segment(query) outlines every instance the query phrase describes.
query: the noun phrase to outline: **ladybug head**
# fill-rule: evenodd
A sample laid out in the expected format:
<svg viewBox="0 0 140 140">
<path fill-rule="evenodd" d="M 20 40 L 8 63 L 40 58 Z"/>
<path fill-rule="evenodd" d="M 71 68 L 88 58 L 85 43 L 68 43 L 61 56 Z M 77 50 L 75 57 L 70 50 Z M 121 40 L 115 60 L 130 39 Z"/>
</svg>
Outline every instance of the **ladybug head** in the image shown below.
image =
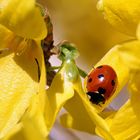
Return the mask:
<svg viewBox="0 0 140 140">
<path fill-rule="evenodd" d="M 91 96 L 90 97 L 90 101 L 94 104 L 99 105 L 97 104 L 103 103 L 104 104 L 105 103 L 105 99 L 102 94 L 93 92 L 87 92 L 87 95 Z"/>
</svg>

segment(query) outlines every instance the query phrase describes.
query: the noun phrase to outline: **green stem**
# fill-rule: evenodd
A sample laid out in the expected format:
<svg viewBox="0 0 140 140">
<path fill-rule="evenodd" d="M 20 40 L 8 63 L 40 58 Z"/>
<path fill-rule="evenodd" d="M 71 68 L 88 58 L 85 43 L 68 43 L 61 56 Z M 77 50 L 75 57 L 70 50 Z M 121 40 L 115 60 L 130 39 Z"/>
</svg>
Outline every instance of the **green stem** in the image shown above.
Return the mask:
<svg viewBox="0 0 140 140">
<path fill-rule="evenodd" d="M 77 66 L 80 76 L 84 78 L 88 75 L 85 71 L 84 71 L 78 67 Z"/>
<path fill-rule="evenodd" d="M 60 66 L 52 66 L 48 68 L 47 71 L 53 71 L 57 69 L 60 69 L 62 67 Z"/>
</svg>

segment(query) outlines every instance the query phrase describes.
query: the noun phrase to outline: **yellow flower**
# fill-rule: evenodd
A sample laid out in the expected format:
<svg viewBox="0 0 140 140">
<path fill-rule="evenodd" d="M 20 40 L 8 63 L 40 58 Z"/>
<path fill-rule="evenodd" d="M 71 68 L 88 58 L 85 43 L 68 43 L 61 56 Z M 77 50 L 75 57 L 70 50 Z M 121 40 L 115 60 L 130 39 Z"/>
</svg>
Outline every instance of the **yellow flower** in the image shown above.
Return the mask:
<svg viewBox="0 0 140 140">
<path fill-rule="evenodd" d="M 63 118 L 62 122 L 66 125 L 66 124 L 70 127 L 72 127 L 81 130 L 88 131 L 92 133 L 94 133 L 95 125 L 98 125 L 104 132 L 105 136 L 109 138 L 111 137 L 109 133 L 108 132 L 108 128 L 105 122 L 96 112 L 95 108 L 91 106 L 91 105 L 87 97 L 82 88 L 81 81 L 80 82 L 78 71 L 74 61 L 69 59 L 63 64 L 63 65 L 62 69 L 60 71 L 56 76 L 50 88 L 47 92 L 48 96 L 47 97 L 46 115 L 47 127 L 48 127 L 50 131 L 54 123 L 56 117 L 62 106 L 70 113 L 70 116 L 68 115 L 68 119 L 66 122 L 67 116 L 67 115 L 64 115 Z M 74 118 L 74 122 L 70 119 Z M 50 110 L 47 109 L 49 108 Z"/>
<path fill-rule="evenodd" d="M 45 92 L 45 86 L 46 82 L 44 59 L 43 53 L 41 47 L 41 40 L 44 39 L 47 34 L 47 31 L 43 17 L 40 10 L 36 5 L 35 0 L 29 0 L 28 2 L 25 0 L 10 0 L 6 1 L 2 0 L 0 2 L 0 76 L 0 122 L 1 120 L 0 127 L 0 139 L 6 136 L 11 135 L 10 132 L 15 132 L 20 130 L 24 125 L 24 130 L 28 129 L 29 121 L 32 117 L 32 121 L 36 124 L 36 126 L 40 128 L 40 133 L 44 136 L 46 135 L 45 126 L 44 127 L 45 122 L 43 119 L 43 114 L 45 102 L 44 100 Z M 22 125 L 17 124 L 22 121 Z"/>
<path fill-rule="evenodd" d="M 119 54 L 124 64 L 128 69 L 129 71 L 129 75 L 128 90 L 130 94 L 130 98 L 128 100 L 118 111 L 114 111 L 113 113 L 108 113 L 108 116 L 105 112 L 106 116 L 105 119 L 109 127 L 110 131 L 110 134 L 114 137 L 112 138 L 116 140 L 125 139 L 136 140 L 140 138 L 140 134 L 139 119 L 140 115 L 139 114 L 139 87 L 140 79 L 139 81 L 140 73 L 140 53 L 139 55 L 140 47 L 140 40 L 132 40 L 130 41 L 122 44 L 115 47 L 119 49 Z M 138 37 L 138 39 L 140 38 L 140 28 L 139 24 L 140 10 L 139 11 L 140 2 L 138 1 L 126 0 L 117 1 L 109 0 L 100 0 L 98 4 L 98 8 L 104 12 L 105 16 L 111 25 L 112 25 L 119 30 L 125 33 Z M 105 138 L 102 134 L 101 130 L 98 129 L 100 128 L 96 128 L 96 132 L 101 136 Z"/>
<path fill-rule="evenodd" d="M 110 140 L 116 140 L 128 138 L 134 134 L 129 132 L 134 132 L 135 136 L 138 137 L 139 132 L 136 116 L 138 113 L 138 94 L 133 94 L 134 99 L 130 106 L 129 100 L 129 105 L 127 104 L 118 111 L 102 112 L 113 99 L 117 96 L 119 92 L 130 80 L 131 76 L 135 78 L 135 72 L 139 72 L 140 60 L 139 61 L 140 53 L 139 55 L 140 47 L 139 48 L 140 42 L 136 40 L 114 46 L 98 63 L 97 63 L 95 67 L 103 64 L 107 64 L 113 67 L 117 74 L 118 80 L 117 88 L 115 92 L 111 98 L 104 104 L 100 106 L 92 104 L 89 100 L 82 87 L 81 81 L 80 80 L 78 71 L 74 61 L 68 58 L 63 65 L 62 69 L 58 72 L 50 88 L 47 93 L 48 93 L 47 100 L 47 104 L 46 108 L 50 108 L 50 110 L 46 110 L 46 114 L 47 126 L 50 130 L 52 127 L 55 120 L 56 116 L 62 107 L 63 106 L 69 112 L 61 116 L 61 123 L 66 127 L 88 132 L 92 134 L 96 134 L 96 133 L 105 139 Z M 135 113 L 132 110 L 133 106 L 137 107 L 137 113 Z M 132 86 L 134 88 L 133 84 L 136 82 L 135 79 L 133 79 L 135 82 L 130 83 L 129 88 Z M 132 126 L 132 130 L 127 131 L 128 126 Z M 126 132 L 121 136 L 117 136 L 122 134 L 120 132 Z M 130 118 L 126 119 L 126 116 L 130 116 Z M 135 121 L 136 126 L 132 125 Z M 132 123 L 130 120 L 132 115 Z M 48 117 L 47 114 L 51 114 Z M 105 116 L 105 120 L 103 119 Z M 120 130 L 122 131 L 117 131 Z"/>
<path fill-rule="evenodd" d="M 74 55 L 72 56 L 72 54 L 69 55 L 69 50 L 66 50 L 69 48 L 65 48 L 66 58 L 66 59 L 63 64 L 61 69 L 57 74 L 53 81 L 52 85 L 51 86 L 47 91 L 46 104 L 46 120 L 47 128 L 49 128 L 49 132 L 50 131 L 54 123 L 56 117 L 63 105 L 68 112 L 68 114 L 66 114 L 61 117 L 61 121 L 64 126 L 77 129 L 82 131 L 86 131 L 90 133 L 95 134 L 95 126 L 98 126 L 101 131 L 102 129 L 102 132 L 103 136 L 109 139 L 113 139 L 113 138 L 109 132 L 109 128 L 107 124 L 98 114 L 105 107 L 100 108 L 96 106 L 92 105 L 92 104 L 89 100 L 82 87 L 82 85 L 77 67 L 73 59 L 73 56 L 75 57 L 75 53 L 76 54 L 74 50 L 70 48 Z M 118 74 L 123 73 L 125 74 L 119 76 L 119 85 L 116 94 L 122 87 L 126 82 L 126 77 L 128 76 L 127 69 L 124 65 L 120 65 L 120 70 L 119 68 Z M 110 59 L 111 57 L 116 54 L 116 49 L 115 49 L 107 55 L 104 59 L 101 63 L 109 62 L 109 64 L 115 67 L 115 64 L 118 64 L 118 61 L 121 61 L 121 59 L 118 55 L 117 59 L 116 57 L 113 58 L 111 62 Z M 114 60 L 116 60 L 115 62 L 114 64 Z"/>
<path fill-rule="evenodd" d="M 92 134 L 97 134 L 105 139 L 109 140 L 132 139 L 136 139 L 140 138 L 139 119 L 139 95 L 138 93 L 139 89 L 140 53 L 140 41 L 136 40 L 131 40 L 127 42 L 117 45 L 110 50 L 94 67 L 104 64 L 111 65 L 116 72 L 118 79 L 117 89 L 111 98 L 104 104 L 100 106 L 92 104 L 87 97 L 86 91 L 83 90 L 81 82 L 79 78 L 79 74 L 75 62 L 71 59 L 67 59 L 63 65 L 62 69 L 58 72 L 49 90 L 47 91 L 48 93 L 47 100 L 46 98 L 47 103 L 46 107 L 51 109 L 46 111 L 46 115 L 47 125 L 50 131 L 54 123 L 56 117 L 63 105 L 67 112 L 67 113 L 61 116 L 61 123 L 66 127 L 88 132 Z M 135 36 L 140 37 L 140 31 L 139 33 L 140 25 L 138 28 L 139 20 L 139 5 L 140 3 L 129 0 L 126 2 L 125 0 L 121 1 L 106 0 L 102 0 L 98 5 L 100 9 L 104 11 L 106 17 L 110 23 L 121 31 L 129 34 Z M 130 98 L 121 109 L 117 111 L 113 110 L 109 112 L 103 111 L 113 100 L 119 93 L 120 91 L 127 83 L 129 90 L 132 94 Z M 48 117 L 47 114 L 52 114 Z M 137 80 L 134 79 L 137 77 Z M 69 78 L 69 76 L 73 76 Z"/>
<path fill-rule="evenodd" d="M 84 91 L 82 91 L 81 87 L 74 83 L 76 90 L 75 96 L 67 102 L 64 106 L 67 110 L 69 113 L 70 114 L 66 114 L 61 117 L 62 124 L 67 127 L 74 128 L 79 130 L 88 132 L 94 134 L 95 134 L 95 126 L 99 128 L 102 132 L 102 135 L 107 139 L 113 139 L 113 137 L 109 132 L 109 128 L 108 126 L 103 119 L 99 115 L 103 109 L 107 106 L 118 93 L 125 84 L 126 84 L 128 75 L 128 67 L 126 67 L 120 55 L 118 55 L 119 53 L 119 47 L 115 47 L 108 52 L 96 66 L 100 65 L 105 64 L 111 65 L 115 70 L 118 76 L 118 85 L 116 91 L 111 99 L 110 99 L 105 103 L 107 104 L 102 105 L 102 107 L 92 104 L 87 97 Z"/>
<path fill-rule="evenodd" d="M 102 11 L 103 11 L 104 14 L 106 19 L 110 22 L 109 23 L 120 31 L 128 34 L 134 36 L 136 35 L 136 30 L 139 24 L 140 14 L 140 1 L 138 0 L 116 0 L 118 1 L 110 0 L 100 0 L 98 3 L 98 9 Z"/>
<path fill-rule="evenodd" d="M 116 47 L 118 50 L 119 51 L 115 53 L 120 56 L 121 60 L 116 68 L 116 70 L 120 71 L 120 64 L 123 63 L 123 64 L 129 71 L 129 75 L 127 75 L 127 77 L 129 76 L 128 88 L 130 93 L 131 93 L 130 98 L 118 111 L 113 110 L 115 111 L 113 113 L 109 113 L 107 114 L 105 119 L 109 127 L 110 134 L 112 135 L 114 140 L 127 139 L 136 139 L 138 138 L 140 134 L 139 119 L 139 86 L 140 80 L 139 82 L 140 70 L 140 53 L 139 55 L 140 47 L 140 41 L 136 41 L 132 41 L 116 46 Z M 97 134 L 98 134 L 104 138 L 106 138 L 102 135 L 102 131 L 97 128 Z M 123 76 L 125 74 L 124 72 Z"/>
</svg>

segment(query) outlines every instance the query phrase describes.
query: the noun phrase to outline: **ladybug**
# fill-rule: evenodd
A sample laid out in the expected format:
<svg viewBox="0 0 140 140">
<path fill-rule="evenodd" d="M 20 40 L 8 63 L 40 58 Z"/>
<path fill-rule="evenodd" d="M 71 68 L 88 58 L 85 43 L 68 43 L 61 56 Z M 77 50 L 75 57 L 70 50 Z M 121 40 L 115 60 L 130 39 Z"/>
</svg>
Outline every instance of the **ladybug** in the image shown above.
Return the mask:
<svg viewBox="0 0 140 140">
<path fill-rule="evenodd" d="M 113 68 L 111 66 L 107 65 L 102 65 L 100 66 L 99 66 L 91 71 L 92 72 L 88 75 L 87 80 L 87 86 L 86 84 L 87 92 L 88 97 L 89 95 L 90 100 L 93 104 L 100 105 L 102 103 L 103 105 L 106 101 L 108 99 L 112 96 L 116 89 L 117 81 L 117 75 Z"/>
</svg>

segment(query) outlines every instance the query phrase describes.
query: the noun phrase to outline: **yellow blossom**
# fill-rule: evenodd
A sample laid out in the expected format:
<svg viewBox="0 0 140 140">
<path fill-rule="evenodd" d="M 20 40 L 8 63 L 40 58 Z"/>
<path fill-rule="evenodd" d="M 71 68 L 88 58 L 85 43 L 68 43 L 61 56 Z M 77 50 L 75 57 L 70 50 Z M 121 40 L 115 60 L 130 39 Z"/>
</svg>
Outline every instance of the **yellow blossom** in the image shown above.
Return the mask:
<svg viewBox="0 0 140 140">
<path fill-rule="evenodd" d="M 43 119 L 43 114 L 45 102 L 44 103 L 45 89 L 45 73 L 44 58 L 43 53 L 41 47 L 41 40 L 44 39 L 47 34 L 47 31 L 43 17 L 40 10 L 36 5 L 35 0 L 29 0 L 28 2 L 24 0 L 10 0 L 6 1 L 2 0 L 0 2 L 0 62 L 0 122 L 1 120 L 0 127 L 0 139 L 8 136 L 10 132 L 16 132 L 23 128 L 27 132 L 30 126 L 29 121 L 32 117 L 32 120 L 41 132 L 40 132 L 44 138 L 46 135 L 45 126 L 45 122 Z M 23 125 L 17 125 L 20 121 Z M 26 133 L 27 137 L 29 135 Z"/>
<path fill-rule="evenodd" d="M 77 70 L 73 67 L 75 63 L 71 61 L 71 65 L 64 63 L 63 68 L 59 72 L 56 79 L 53 80 L 52 86 L 49 90 L 49 95 L 47 100 L 49 100 L 48 107 L 53 108 L 46 114 L 51 114 L 50 121 L 48 121 L 48 126 L 51 128 L 54 122 L 56 116 L 63 105 L 67 112 L 67 113 L 61 116 L 61 123 L 66 127 L 77 129 L 81 131 L 85 131 L 93 134 L 97 134 L 107 140 L 133 139 L 137 140 L 140 136 L 139 121 L 140 114 L 139 116 L 139 85 L 140 57 L 140 42 L 137 40 L 130 40 L 126 42 L 117 45 L 110 50 L 95 66 L 96 67 L 100 65 L 105 64 L 112 66 L 115 71 L 116 71 L 118 79 L 117 88 L 115 92 L 112 97 L 105 102 L 105 104 L 97 105 L 92 104 L 87 97 L 86 92 L 86 87 L 83 91 L 82 86 L 80 79 L 76 77 L 75 73 Z M 140 33 L 139 31 L 140 27 L 139 25 L 140 9 L 139 11 L 140 2 L 136 1 L 128 0 L 117 1 L 109 0 L 99 0 L 98 8 L 104 12 L 105 16 L 111 24 L 119 30 L 130 35 L 140 37 Z M 131 92 L 130 98 L 118 111 L 112 110 L 109 112 L 103 110 L 113 101 L 113 99 L 119 94 L 120 90 L 126 85 L 128 87 L 130 94 Z M 71 71 L 72 68 L 74 73 L 70 74 L 74 76 L 74 80 L 69 80 L 71 87 L 67 84 L 68 86 L 65 85 L 67 80 L 65 82 L 65 73 L 69 70 Z M 53 88 L 59 86 L 60 89 L 58 93 L 57 90 Z M 62 80 L 61 86 L 56 84 Z M 87 83 L 87 77 L 84 82 Z M 51 103 L 53 99 L 56 102 Z M 66 69 L 67 66 L 70 69 Z"/>
<path fill-rule="evenodd" d="M 64 48 L 66 54 L 65 59 L 63 63 L 62 68 L 56 75 L 56 76 L 53 81 L 51 87 L 47 90 L 46 103 L 46 120 L 47 128 L 51 129 L 54 123 L 56 116 L 62 107 L 63 106 L 68 112 L 68 114 L 63 115 L 61 119 L 62 122 L 65 126 L 81 130 L 82 131 L 87 131 L 94 134 L 95 132 L 95 126 L 98 126 L 102 131 L 104 136 L 108 138 L 108 139 L 112 139 L 112 136 L 110 135 L 108 127 L 104 120 L 97 114 L 97 110 L 96 109 L 90 102 L 82 87 L 82 85 L 77 67 L 73 59 L 76 55 L 75 50 L 73 50 L 70 45 L 70 47 L 71 51 L 73 51 L 71 55 L 71 53 L 70 54 L 68 48 Z M 64 53 L 65 52 L 61 53 L 64 54 Z"/>
<path fill-rule="evenodd" d="M 106 112 L 102 112 L 113 99 L 117 96 L 121 89 L 125 86 L 136 71 L 139 71 L 139 67 L 140 63 L 139 56 L 140 47 L 139 46 L 140 42 L 136 40 L 128 42 L 118 45 L 117 45 L 110 50 L 96 65 L 95 67 L 103 64 L 107 64 L 113 67 L 117 74 L 118 79 L 117 88 L 115 92 L 112 97 L 103 104 L 100 106 L 92 104 L 85 93 L 87 91 L 83 91 L 82 86 L 82 85 L 79 78 L 74 78 L 75 80 L 74 81 L 70 81 L 72 85 L 67 88 L 68 87 L 63 84 L 66 84 L 65 80 L 62 81 L 61 86 L 56 83 L 58 83 L 63 79 L 65 79 L 65 71 L 69 70 L 75 72 L 74 71 L 75 67 L 71 66 L 75 65 L 72 61 L 71 64 L 72 65 L 67 66 L 69 69 L 65 69 L 68 64 L 66 63 L 64 64 L 63 69 L 63 71 L 60 71 L 61 74 L 58 74 L 60 79 L 56 78 L 55 80 L 54 78 L 54 83 L 52 85 L 52 89 L 48 97 L 50 109 L 52 107 L 51 111 L 58 113 L 63 104 L 64 108 L 69 112 L 61 116 L 61 123 L 66 127 L 77 129 L 81 131 L 85 131 L 94 134 L 96 133 L 108 140 L 112 140 L 116 138 L 110 127 L 111 123 L 115 122 L 120 120 L 125 129 L 127 128 L 127 125 L 132 125 L 132 123 L 127 123 L 127 121 L 124 114 L 123 116 L 123 112 L 125 115 L 125 110 L 119 110 L 117 113 L 116 111 Z M 54 122 L 54 118 L 57 116 L 53 116 L 53 112 L 51 118 L 48 122 L 51 128 Z M 117 131 L 120 126 L 116 124 L 111 126 L 114 131 Z M 122 119 L 114 119 L 115 115 L 119 114 L 120 111 L 121 115 Z M 57 93 L 57 89 L 53 87 L 57 87 L 62 88 L 59 93 Z M 106 123 L 103 119 L 104 114 L 106 114 Z M 125 136 L 130 136 L 127 134 L 131 131 L 127 131 Z M 130 112 L 129 116 L 133 116 L 132 115 L 133 112 Z M 70 89 L 65 92 L 64 88 L 69 89 Z M 53 99 L 56 102 L 51 103 Z M 131 108 L 135 104 L 132 104 Z M 136 132 L 139 129 L 135 129 Z M 128 110 L 124 107 L 125 108 L 127 113 L 127 111 Z M 121 138 L 125 138 L 123 137 L 118 137 Z M 66 94 L 68 92 L 67 96 Z M 48 114 L 50 114 L 49 111 Z M 136 120 L 133 121 L 136 122 Z M 129 47 L 132 46 L 134 47 Z M 115 139 L 118 140 L 120 139 Z"/>
<path fill-rule="evenodd" d="M 81 131 L 85 131 L 90 133 L 95 134 L 95 133 L 108 140 L 133 139 L 138 139 L 140 134 L 139 131 L 139 105 L 138 98 L 139 100 L 138 87 L 139 81 L 140 59 L 140 46 L 140 42 L 137 40 L 130 40 L 126 42 L 118 45 L 117 45 L 110 50 L 95 66 L 96 67 L 100 65 L 105 64 L 112 66 L 115 71 L 116 71 L 118 79 L 117 88 L 113 96 L 100 106 L 92 104 L 89 100 L 86 94 L 86 88 L 83 90 L 81 82 L 79 78 L 77 78 L 76 73 L 78 75 L 75 64 L 72 60 L 70 66 L 67 62 L 63 64 L 63 68 L 59 72 L 48 91 L 48 98 L 46 99 L 48 103 L 48 108 L 52 108 L 51 110 L 47 110 L 46 116 L 47 116 L 46 120 L 48 120 L 49 132 L 52 127 L 55 119 L 62 106 L 66 109 L 67 113 L 61 116 L 61 123 L 66 127 L 77 129 Z M 104 11 L 106 17 L 111 24 L 121 31 L 130 35 L 140 37 L 139 28 L 139 17 L 140 13 L 139 8 L 140 3 L 129 0 L 126 2 L 125 0 L 121 1 L 106 0 L 102 0 L 98 5 L 100 9 Z M 127 102 L 121 109 L 117 111 L 113 110 L 109 112 L 103 111 L 113 100 L 119 93 L 120 91 L 127 83 L 129 90 L 132 94 Z M 66 79 L 65 74 L 70 70 L 70 75 L 74 75 L 74 80 Z M 134 81 L 136 76 L 139 80 Z M 51 114 L 48 119 L 47 114 Z M 84 82 L 87 83 L 87 77 Z M 67 70 L 66 67 L 70 67 Z M 61 81 L 61 84 L 58 82 Z M 57 89 L 59 86 L 59 90 Z"/>
<path fill-rule="evenodd" d="M 139 87 L 140 79 L 139 81 L 140 73 L 140 53 L 139 55 L 140 47 L 140 41 L 138 40 L 129 40 L 129 41 L 120 45 L 115 46 L 119 48 L 119 54 L 121 57 L 125 65 L 129 70 L 129 75 L 128 90 L 130 94 L 130 97 L 128 101 L 115 113 L 107 115 L 105 120 L 106 120 L 110 129 L 110 132 L 113 137 L 113 139 L 117 140 L 124 139 L 136 140 L 140 138 L 140 134 L 139 119 L 140 115 L 139 114 Z M 139 1 L 133 1 L 129 0 L 125 1 L 126 0 L 112 2 L 114 1 L 111 0 L 103 0 L 98 3 L 99 9 L 103 10 L 105 14 L 105 16 L 112 25 L 121 31 L 135 36 L 136 35 L 139 40 L 140 33 L 139 18 L 140 14 L 139 7 L 140 4 Z M 102 132 L 97 128 L 97 133 L 104 138 L 106 138 L 101 134 Z"/>
<path fill-rule="evenodd" d="M 112 114 L 113 113 L 108 114 L 105 119 L 108 125 L 110 130 L 110 134 L 112 135 L 114 140 L 127 139 L 135 139 L 140 136 L 138 135 L 140 134 L 139 119 L 140 115 L 139 114 L 139 85 L 140 79 L 139 81 L 140 71 L 140 53 L 139 55 L 140 47 L 140 41 L 139 41 L 135 40 L 137 41 L 132 41 L 116 46 L 119 49 L 118 54 L 121 57 L 125 67 L 129 70 L 129 82 L 128 87 L 130 94 L 131 92 L 130 98 L 120 109 Z M 106 138 L 100 133 L 102 133 L 100 129 L 99 131 L 98 127 L 96 133 L 100 135 L 104 138 Z M 120 64 L 118 64 L 117 70 L 121 69 L 119 68 Z"/>
<path fill-rule="evenodd" d="M 64 114 L 62 122 L 65 124 L 68 123 L 69 127 L 71 126 L 72 127 L 77 128 L 80 130 L 91 131 L 89 132 L 94 133 L 95 125 L 98 125 L 100 129 L 104 131 L 104 135 L 109 138 L 111 139 L 111 137 L 109 133 L 108 132 L 108 128 L 106 124 L 102 118 L 97 114 L 95 108 L 91 106 L 91 105 L 87 97 L 82 88 L 81 82 L 78 75 L 78 71 L 73 61 L 71 60 L 66 60 L 68 61 L 64 63 L 63 66 L 62 70 L 57 74 L 53 82 L 51 87 L 48 91 L 47 101 L 47 107 L 45 107 L 50 109 L 51 110 L 46 109 L 46 115 L 47 127 L 51 129 L 55 120 L 56 116 L 62 107 L 63 106 L 70 114 L 75 120 L 73 124 L 73 122 L 68 120 L 69 121 L 64 120 L 66 116 Z M 72 77 L 70 76 L 74 73 L 75 73 Z M 69 73 L 69 75 L 66 74 Z M 76 74 L 77 72 L 77 76 Z"/>
</svg>

